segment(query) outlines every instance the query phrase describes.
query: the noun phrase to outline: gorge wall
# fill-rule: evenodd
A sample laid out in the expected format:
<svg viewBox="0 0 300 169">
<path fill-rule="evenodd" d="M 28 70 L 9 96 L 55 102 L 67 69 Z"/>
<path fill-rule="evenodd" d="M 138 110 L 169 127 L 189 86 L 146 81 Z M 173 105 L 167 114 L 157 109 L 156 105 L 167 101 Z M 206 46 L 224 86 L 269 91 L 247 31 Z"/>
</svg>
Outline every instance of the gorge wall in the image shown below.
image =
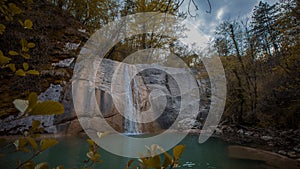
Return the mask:
<svg viewBox="0 0 300 169">
<path fill-rule="evenodd" d="M 194 89 L 189 82 L 192 81 L 185 75 L 186 71 L 183 69 L 166 67 L 159 65 L 131 65 L 106 59 L 104 59 L 99 67 L 96 78 L 95 89 L 95 95 L 100 110 L 107 123 L 117 131 L 131 134 L 159 132 L 170 127 L 175 121 L 182 105 L 186 105 L 182 112 L 183 114 L 176 124 L 176 128 L 184 130 L 194 127 L 200 127 L 201 123 L 195 120 L 194 115 L 190 113 L 189 105 L 199 104 L 199 100 L 193 103 L 184 103 L 181 97 L 184 94 L 190 94 Z M 32 116 L 17 120 L 13 120 L 12 115 L 5 119 L 1 120 L 1 132 L 9 134 L 16 134 L 28 129 L 32 120 L 40 120 L 44 127 L 47 133 L 76 134 L 82 131 L 82 129 L 73 106 L 72 93 L 72 82 L 68 82 L 63 88 L 59 85 L 53 85 L 38 97 L 41 100 L 54 100 L 59 101 L 65 106 L 65 111 L 63 115 L 49 116 Z M 187 93 L 180 93 L 179 85 L 173 76 L 181 79 L 190 91 L 184 91 Z M 154 119 L 153 121 L 145 123 L 134 123 L 140 119 Z M 98 122 L 94 120 L 92 115 L 88 121 L 93 125 L 99 126 Z M 198 118 L 205 114 L 208 110 L 201 105 L 198 109 L 203 111 Z M 143 68 L 143 71 L 137 73 L 138 68 Z M 117 77 L 112 85 L 113 76 Z M 116 72 L 117 68 L 121 71 Z M 167 71 L 173 74 L 165 73 Z M 201 85 L 197 87 L 204 88 Z M 113 90 L 114 96 L 111 95 Z"/>
</svg>

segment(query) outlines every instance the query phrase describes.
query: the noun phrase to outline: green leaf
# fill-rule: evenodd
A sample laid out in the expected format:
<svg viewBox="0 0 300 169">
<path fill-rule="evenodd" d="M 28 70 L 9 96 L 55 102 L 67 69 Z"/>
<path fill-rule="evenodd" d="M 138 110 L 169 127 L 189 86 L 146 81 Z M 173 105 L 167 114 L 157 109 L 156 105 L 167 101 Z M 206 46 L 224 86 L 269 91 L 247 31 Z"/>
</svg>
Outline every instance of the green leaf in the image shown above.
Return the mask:
<svg viewBox="0 0 300 169">
<path fill-rule="evenodd" d="M 36 151 L 38 147 L 38 146 L 35 140 L 31 137 L 27 137 L 27 140 L 30 144 L 34 151 L 35 150 Z"/>
<path fill-rule="evenodd" d="M 28 73 L 26 74 L 39 75 L 39 71 L 34 70 L 30 70 L 26 72 Z"/>
<path fill-rule="evenodd" d="M 40 143 L 40 150 L 43 151 L 57 144 L 59 142 L 57 140 L 48 138 L 44 138 L 46 139 L 42 139 Z"/>
<path fill-rule="evenodd" d="M 31 20 L 30 19 L 26 19 L 24 22 L 24 28 L 28 29 L 32 29 L 33 24 Z"/>
<path fill-rule="evenodd" d="M 0 35 L 2 35 L 5 31 L 6 27 L 4 26 L 6 25 L 0 24 Z"/>
<path fill-rule="evenodd" d="M 19 55 L 19 53 L 15 51 L 11 50 L 10 52 L 9 50 L 9 55 L 14 56 Z"/>
<path fill-rule="evenodd" d="M 20 111 L 22 113 L 24 113 L 28 107 L 29 104 L 28 100 L 15 99 L 13 102 L 14 105 L 16 109 Z"/>
<path fill-rule="evenodd" d="M 64 108 L 62 104 L 58 102 L 54 101 L 43 101 L 45 102 L 38 103 L 35 105 L 29 113 L 31 115 L 46 115 L 63 114 L 64 112 Z"/>
<path fill-rule="evenodd" d="M 11 64 L 8 64 L 9 67 L 12 71 L 13 72 L 17 71 L 16 70 L 15 64 L 9 63 Z"/>
<path fill-rule="evenodd" d="M 178 159 L 179 159 L 185 148 L 185 146 L 183 145 L 176 145 L 178 146 L 174 147 L 173 151 L 173 155 L 176 162 Z"/>
<path fill-rule="evenodd" d="M 49 163 L 42 162 L 44 163 L 40 163 L 36 165 L 34 169 L 50 169 L 50 168 L 48 164 Z"/>
<path fill-rule="evenodd" d="M 24 70 L 27 71 L 29 67 L 28 63 L 24 62 L 23 65 Z"/>
<path fill-rule="evenodd" d="M 30 43 L 27 44 L 27 47 L 30 48 L 34 48 L 35 47 L 35 43 L 30 42 Z"/>
<path fill-rule="evenodd" d="M 16 75 L 21 76 L 26 76 L 26 73 L 23 71 L 25 70 L 19 69 L 15 72 Z"/>
</svg>

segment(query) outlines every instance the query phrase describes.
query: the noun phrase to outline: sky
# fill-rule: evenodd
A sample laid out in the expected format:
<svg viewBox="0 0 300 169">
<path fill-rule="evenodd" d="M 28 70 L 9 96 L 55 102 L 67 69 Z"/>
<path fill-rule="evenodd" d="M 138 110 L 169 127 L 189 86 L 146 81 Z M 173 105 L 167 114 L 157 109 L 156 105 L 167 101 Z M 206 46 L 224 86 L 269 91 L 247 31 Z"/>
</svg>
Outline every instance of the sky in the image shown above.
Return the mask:
<svg viewBox="0 0 300 169">
<path fill-rule="evenodd" d="M 207 0 L 194 0 L 198 7 L 197 11 L 191 7 L 190 10 L 192 15 L 197 14 L 197 17 L 188 17 L 188 21 L 193 24 L 195 29 L 191 29 L 186 31 L 187 38 L 180 39 L 186 44 L 196 44 L 199 49 L 204 49 L 211 45 L 212 40 L 214 37 L 215 28 L 223 21 L 229 19 L 242 19 L 247 17 L 251 17 L 251 14 L 254 8 L 254 7 L 258 5 L 260 0 L 210 0 L 211 4 L 211 13 L 206 13 L 209 9 L 209 4 L 208 6 Z M 179 9 L 186 12 L 188 9 L 188 4 L 189 0 L 185 0 L 183 5 Z M 277 0 L 262 0 L 263 2 L 267 2 L 271 5 L 279 1 Z"/>
<path fill-rule="evenodd" d="M 250 13 L 251 14 L 254 7 L 257 6 L 260 0 L 210 0 L 212 8 L 211 13 L 207 13 L 206 11 L 210 9 L 208 5 L 207 0 L 194 0 L 194 1 L 197 5 L 199 9 L 196 11 L 197 15 L 196 18 L 189 18 L 191 22 L 197 26 L 199 30 L 209 36 L 212 36 L 216 27 L 218 24 L 227 19 L 234 19 L 239 17 L 240 18 L 250 17 Z M 190 0 L 186 0 L 184 5 L 182 5 L 181 10 L 187 10 L 188 2 Z M 272 4 L 278 1 L 279 0 L 264 0 L 264 2 L 269 2 L 267 3 Z M 192 14 L 196 14 L 195 13 L 194 9 L 191 8 Z"/>
</svg>

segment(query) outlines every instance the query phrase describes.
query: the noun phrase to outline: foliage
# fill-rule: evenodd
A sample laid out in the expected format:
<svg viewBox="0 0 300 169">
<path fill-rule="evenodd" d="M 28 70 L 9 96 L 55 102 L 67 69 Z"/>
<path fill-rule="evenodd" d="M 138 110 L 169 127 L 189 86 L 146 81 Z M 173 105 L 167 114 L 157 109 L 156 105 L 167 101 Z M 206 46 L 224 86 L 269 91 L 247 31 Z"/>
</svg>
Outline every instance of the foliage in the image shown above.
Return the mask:
<svg viewBox="0 0 300 169">
<path fill-rule="evenodd" d="M 34 48 L 35 44 L 31 42 L 28 43 L 26 39 L 22 38 L 20 42 L 21 49 L 19 51 L 11 50 L 7 54 L 11 56 L 4 55 L 3 51 L 0 48 L 0 68 L 5 69 L 3 68 L 8 68 L 17 75 L 20 76 L 26 76 L 26 74 L 39 75 L 39 72 L 35 70 L 29 70 L 29 66 L 27 62 L 26 61 L 22 63 L 22 68 L 15 68 L 17 67 L 15 62 L 18 60 L 14 57 L 17 56 L 21 56 L 26 60 L 30 59 L 30 57 L 31 57 L 29 53 L 30 49 Z M 16 22 L 14 19 L 15 16 L 23 13 L 24 11 L 14 3 L 8 2 L 7 0 L 3 0 L 0 4 L 0 18 L 4 17 L 6 22 L 6 23 L 11 22 Z M 25 29 L 32 29 L 33 24 L 31 20 L 27 19 L 23 21 L 18 19 L 18 23 Z M 6 30 L 6 27 L 4 23 L 0 23 L 0 35 L 4 34 Z M 23 3 L 29 5 L 33 3 L 31 0 L 27 1 L 24 0 Z"/>
<path fill-rule="evenodd" d="M 54 101 L 48 101 L 38 102 L 37 94 L 35 93 L 30 93 L 28 100 L 25 100 L 17 99 L 13 102 L 15 106 L 21 113 L 21 114 L 19 117 L 31 115 L 44 115 L 61 114 L 64 112 L 64 108 L 62 104 L 58 102 Z"/>
<path fill-rule="evenodd" d="M 300 73 L 299 66 L 300 62 L 299 51 L 299 39 L 294 37 L 299 37 L 299 17 L 296 13 L 299 9 L 299 1 L 290 0 L 270 5 L 266 2 L 260 2 L 253 10 L 252 18 L 239 21 L 235 20 L 228 20 L 220 24 L 216 30 L 216 39 L 214 43 L 224 65 L 228 84 L 228 89 L 225 117 L 230 122 L 237 124 L 242 124 L 257 125 L 263 127 L 275 127 L 300 128 L 299 102 L 299 77 Z"/>
<path fill-rule="evenodd" d="M 139 159 L 139 167 L 134 166 L 133 168 L 136 169 L 164 169 L 171 168 L 169 169 L 177 168 L 179 163 L 179 159 L 185 148 L 185 146 L 183 145 L 178 145 L 173 148 L 173 157 L 169 154 L 162 148 L 159 146 L 154 144 L 150 147 L 146 147 L 147 149 L 147 155 L 146 157 L 142 155 L 141 156 Z M 126 169 L 129 169 L 133 162 L 133 160 L 130 160 L 127 165 Z M 159 154 L 158 150 L 159 150 L 161 154 L 162 152 L 163 160 L 161 160 L 161 156 Z"/>
</svg>

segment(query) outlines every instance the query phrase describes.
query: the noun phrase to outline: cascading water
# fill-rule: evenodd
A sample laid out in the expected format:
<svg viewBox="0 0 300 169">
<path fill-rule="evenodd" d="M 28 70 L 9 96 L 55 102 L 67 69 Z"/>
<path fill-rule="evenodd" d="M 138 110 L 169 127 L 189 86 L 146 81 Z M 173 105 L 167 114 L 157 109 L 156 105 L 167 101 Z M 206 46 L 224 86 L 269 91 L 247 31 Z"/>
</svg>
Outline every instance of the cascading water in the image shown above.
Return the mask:
<svg viewBox="0 0 300 169">
<path fill-rule="evenodd" d="M 133 77 L 132 80 L 133 84 L 131 84 L 130 80 L 132 75 L 134 75 L 129 69 L 127 64 L 124 68 L 125 69 L 124 72 L 125 96 L 126 94 L 125 101 L 124 114 L 125 118 L 124 127 L 125 133 L 129 135 L 136 135 L 141 133 L 139 123 L 138 123 L 134 121 L 138 121 L 140 117 L 140 111 L 138 99 L 139 92 L 138 90 L 138 86 L 137 82 L 136 77 Z"/>
</svg>

